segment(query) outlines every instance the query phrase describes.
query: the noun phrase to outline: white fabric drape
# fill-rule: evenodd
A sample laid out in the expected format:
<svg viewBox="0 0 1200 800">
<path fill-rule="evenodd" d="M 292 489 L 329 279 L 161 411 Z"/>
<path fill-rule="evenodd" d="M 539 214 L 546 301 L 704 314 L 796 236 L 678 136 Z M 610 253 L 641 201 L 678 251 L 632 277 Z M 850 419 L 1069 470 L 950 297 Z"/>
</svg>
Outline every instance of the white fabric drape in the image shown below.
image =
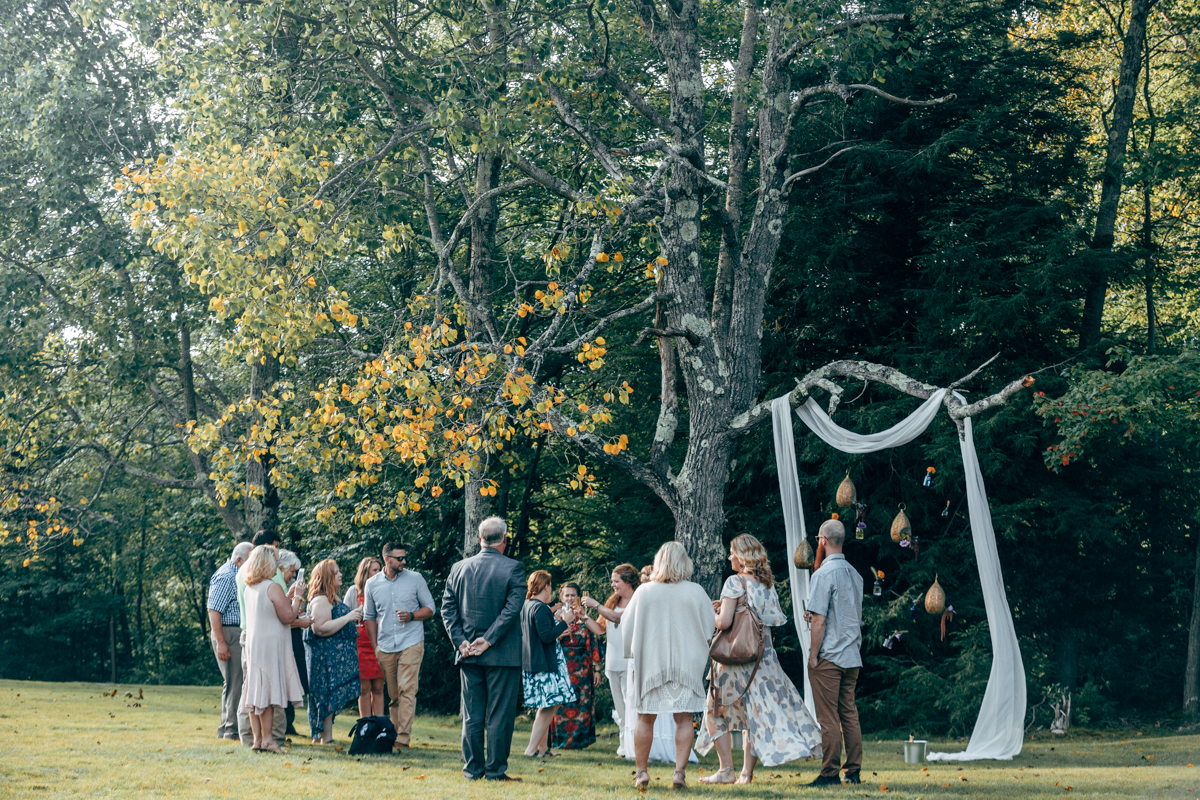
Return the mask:
<svg viewBox="0 0 1200 800">
<path fill-rule="evenodd" d="M 970 522 L 991 636 L 993 663 L 983 703 L 967 750 L 960 753 L 929 753 L 929 760 L 969 760 L 990 759 L 1009 760 L 1021 751 L 1026 698 L 1024 669 L 1006 596 L 983 480 L 973 443 L 970 418 L 964 420 L 964 435 L 960 443 L 963 458 Z M 801 619 L 807 595 L 808 573 L 792 567 L 790 555 L 806 535 L 797 476 L 788 400 L 786 395 L 772 402 L 777 463 L 789 553 L 789 568 L 793 590 L 793 607 L 802 646 L 807 654 L 809 641 L 808 627 Z M 825 442 L 844 452 L 863 454 L 904 444 L 921 435 L 936 416 L 947 391 L 938 390 L 911 415 L 889 429 L 873 434 L 856 434 L 837 425 L 811 398 L 796 411 L 801 420 Z M 811 688 L 806 674 L 806 701 L 811 706 Z"/>
<path fill-rule="evenodd" d="M 772 401 L 772 417 L 778 477 L 785 525 L 789 582 L 794 618 L 800 645 L 804 655 L 803 663 L 807 664 L 811 637 L 809 624 L 804 620 L 805 606 L 809 593 L 809 570 L 796 568 L 793 558 L 796 549 L 806 537 L 797 472 L 789 398 L 785 395 Z M 815 707 L 812 695 L 812 687 L 806 667 L 803 676 L 803 692 L 806 705 L 815 718 Z"/>
</svg>

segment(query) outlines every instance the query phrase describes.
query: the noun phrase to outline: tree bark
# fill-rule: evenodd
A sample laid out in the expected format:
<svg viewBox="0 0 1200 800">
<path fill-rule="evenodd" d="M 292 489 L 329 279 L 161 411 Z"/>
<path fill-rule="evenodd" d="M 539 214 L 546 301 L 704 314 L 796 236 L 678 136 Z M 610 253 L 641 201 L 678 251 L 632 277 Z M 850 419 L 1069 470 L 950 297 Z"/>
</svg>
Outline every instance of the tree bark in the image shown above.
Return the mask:
<svg viewBox="0 0 1200 800">
<path fill-rule="evenodd" d="M 257 457 L 251 456 L 247 463 L 246 525 L 251 536 L 263 530 L 278 536 L 280 499 L 270 475 L 274 460 L 269 448 L 264 448 L 265 452 Z M 266 351 L 251 367 L 251 401 L 256 407 L 268 397 L 279 378 L 279 359 Z M 253 424 L 262 425 L 265 421 L 264 415 L 257 411 L 252 414 Z"/>
<path fill-rule="evenodd" d="M 1147 17 L 1153 0 L 1132 0 L 1131 14 L 1123 41 L 1123 51 L 1107 140 L 1106 154 L 1096 224 L 1091 246 L 1094 251 L 1110 253 L 1114 244 L 1114 235 L 1124 174 L 1126 149 L 1132 125 L 1139 73 L 1142 65 Z M 1108 269 L 1102 257 L 1097 262 L 1086 291 L 1080 336 L 1080 347 L 1092 346 L 1100 340 L 1105 300 L 1108 287 Z"/>
</svg>

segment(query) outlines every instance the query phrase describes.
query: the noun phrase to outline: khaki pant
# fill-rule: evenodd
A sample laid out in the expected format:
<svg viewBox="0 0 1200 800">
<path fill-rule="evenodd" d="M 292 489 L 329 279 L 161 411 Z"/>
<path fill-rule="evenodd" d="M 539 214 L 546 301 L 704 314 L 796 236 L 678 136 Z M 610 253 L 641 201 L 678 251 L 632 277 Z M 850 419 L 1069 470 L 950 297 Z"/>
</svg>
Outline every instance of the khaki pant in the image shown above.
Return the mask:
<svg viewBox="0 0 1200 800">
<path fill-rule="evenodd" d="M 217 732 L 218 738 L 236 738 L 238 734 L 238 708 L 242 691 L 243 673 L 241 639 L 241 627 L 224 625 L 221 632 L 213 632 L 214 637 L 222 634 L 229 653 L 228 661 L 216 660 L 223 679 L 221 702 L 221 722 Z M 213 648 L 215 656 L 217 649 L 215 643 Z"/>
<path fill-rule="evenodd" d="M 823 758 L 820 775 L 824 777 L 839 777 L 842 769 L 848 774 L 858 773 L 861 768 L 863 753 L 860 725 L 855 700 L 855 689 L 859 668 L 843 668 L 824 660 L 819 660 L 817 666 L 808 669 L 817 719 L 821 727 Z M 840 763 L 843 738 L 845 742 L 846 758 L 844 764 Z"/>
<path fill-rule="evenodd" d="M 277 743 L 282 746 L 285 742 L 287 721 L 284 709 L 280 707 L 274 707 L 272 734 Z M 244 714 L 239 711 L 237 715 L 238 729 L 238 735 L 242 744 L 249 746 L 253 745 L 253 736 L 248 713 Z M 243 677 L 247 672 L 247 653 L 246 646 L 247 631 L 243 628 L 240 635 L 241 664 Z M 240 705 L 241 691 L 239 693 L 237 705 Z"/>
<path fill-rule="evenodd" d="M 415 713 L 420 668 L 425 645 L 421 642 L 397 653 L 376 651 L 377 659 L 384 674 L 390 699 L 389 713 L 397 732 L 396 744 L 407 746 L 410 742 L 410 735 Z"/>
</svg>

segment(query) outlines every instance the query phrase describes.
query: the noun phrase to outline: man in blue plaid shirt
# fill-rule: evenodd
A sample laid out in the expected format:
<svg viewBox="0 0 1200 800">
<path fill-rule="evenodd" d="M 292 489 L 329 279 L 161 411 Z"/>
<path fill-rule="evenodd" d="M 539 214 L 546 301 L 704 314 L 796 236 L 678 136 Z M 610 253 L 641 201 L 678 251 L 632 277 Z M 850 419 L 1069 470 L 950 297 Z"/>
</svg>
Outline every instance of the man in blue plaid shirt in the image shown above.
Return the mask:
<svg viewBox="0 0 1200 800">
<path fill-rule="evenodd" d="M 237 599 L 236 572 L 252 552 L 253 546 L 250 542 L 241 542 L 233 549 L 230 559 L 214 572 L 210 580 L 207 605 L 213 648 L 223 680 L 221 711 L 221 723 L 217 733 L 218 738 L 238 740 L 238 707 L 242 690 L 243 676 L 240 639 L 241 635 L 240 609 Z"/>
</svg>

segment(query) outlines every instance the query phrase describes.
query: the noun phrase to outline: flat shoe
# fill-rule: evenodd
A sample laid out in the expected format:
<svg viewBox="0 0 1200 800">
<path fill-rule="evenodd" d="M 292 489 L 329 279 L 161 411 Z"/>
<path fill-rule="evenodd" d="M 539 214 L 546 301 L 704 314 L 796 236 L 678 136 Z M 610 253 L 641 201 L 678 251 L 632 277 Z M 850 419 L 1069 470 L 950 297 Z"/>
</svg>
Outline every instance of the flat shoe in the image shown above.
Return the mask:
<svg viewBox="0 0 1200 800">
<path fill-rule="evenodd" d="M 522 778 L 513 776 L 506 775 L 508 774 L 494 778 L 487 778 L 487 780 L 499 782 L 519 782 L 523 780 Z"/>
<path fill-rule="evenodd" d="M 675 770 L 674 772 L 672 784 L 673 789 L 682 789 L 686 788 L 685 773 L 683 770 Z"/>
<path fill-rule="evenodd" d="M 646 770 L 640 769 L 636 771 L 635 780 L 635 788 L 641 789 L 647 787 L 650 781 L 648 773 Z"/>
</svg>

